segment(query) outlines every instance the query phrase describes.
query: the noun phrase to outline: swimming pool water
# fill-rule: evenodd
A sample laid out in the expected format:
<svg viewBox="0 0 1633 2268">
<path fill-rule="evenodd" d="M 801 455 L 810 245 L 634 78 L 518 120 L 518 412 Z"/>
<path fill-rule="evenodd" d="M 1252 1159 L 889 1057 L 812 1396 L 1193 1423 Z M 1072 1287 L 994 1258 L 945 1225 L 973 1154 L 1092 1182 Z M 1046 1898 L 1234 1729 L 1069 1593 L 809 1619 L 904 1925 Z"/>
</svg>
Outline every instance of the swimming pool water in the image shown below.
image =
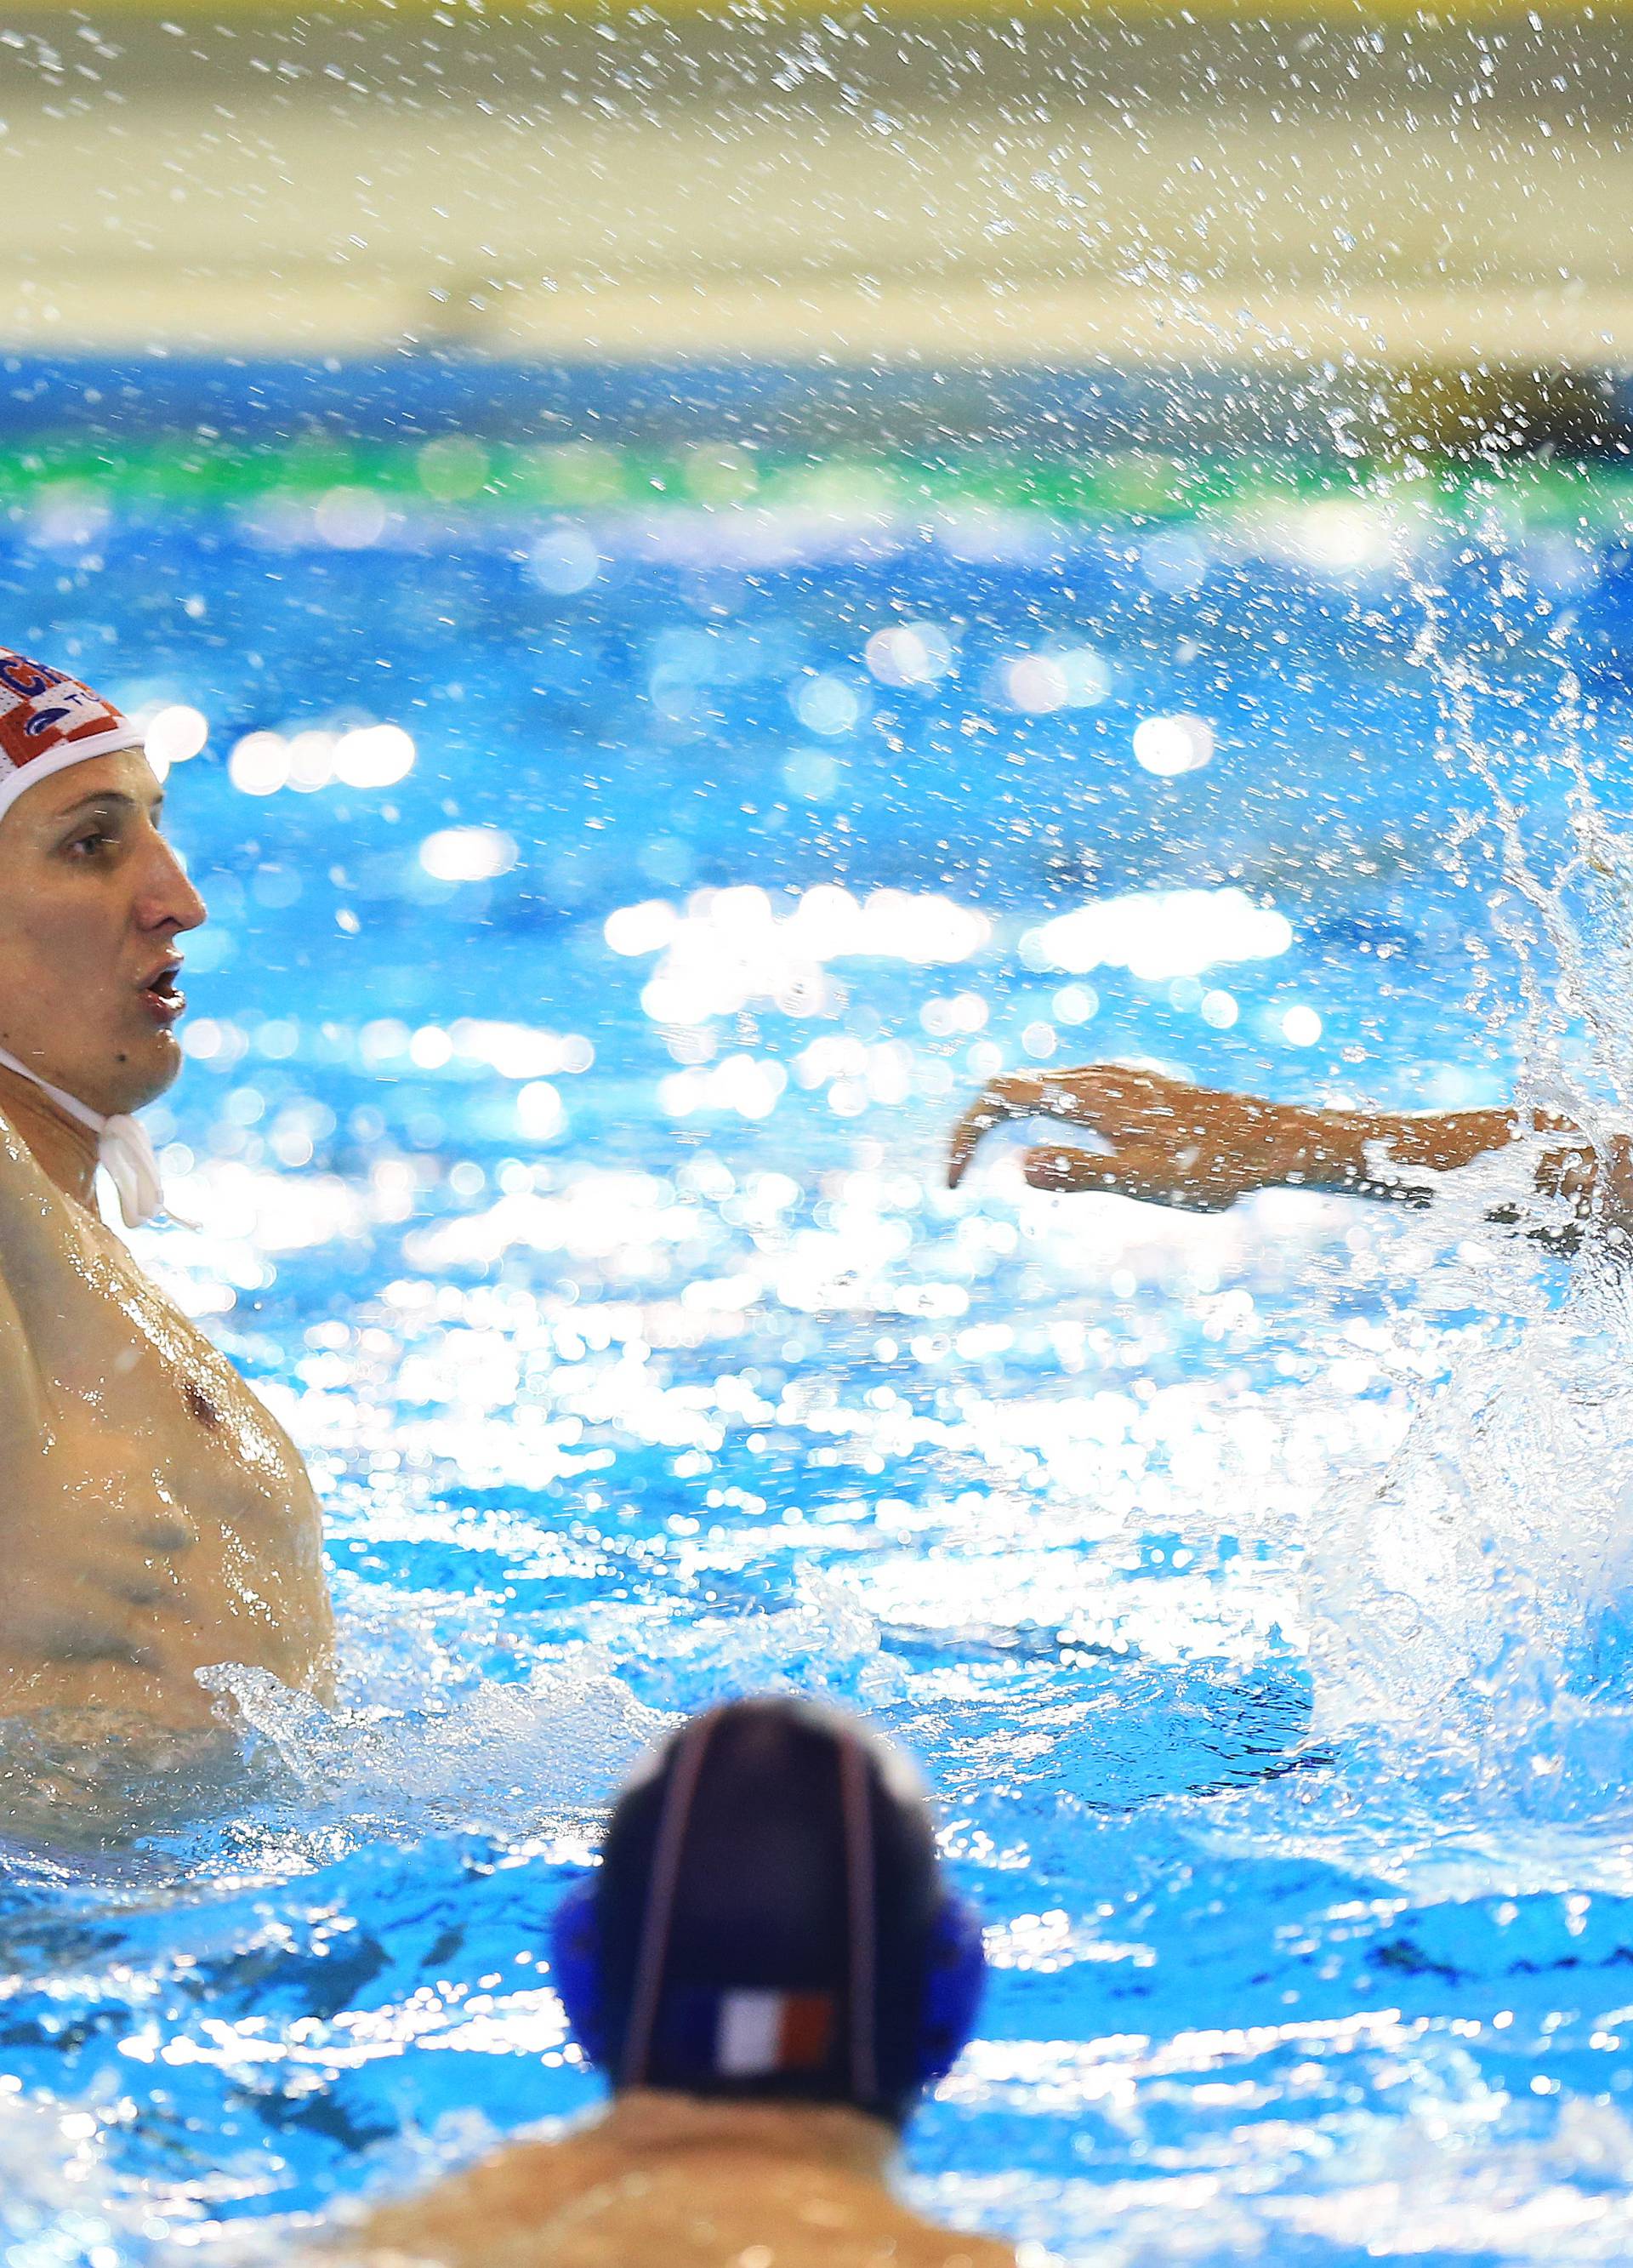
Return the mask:
<svg viewBox="0 0 1633 2268">
<path fill-rule="evenodd" d="M 1076 2262 L 1615 2261 L 1633 2249 L 1633 1817 L 1626 1800 L 1628 1322 L 1609 1246 L 1570 1264 L 1482 1214 L 1525 1178 L 1509 1161 L 1419 1215 L 1282 1191 L 1210 1220 L 1025 1190 L 1006 1137 L 954 1197 L 938 1158 L 956 1105 L 997 1067 L 1124 1054 L 1274 1093 L 1457 1105 L 1504 1098 L 1519 1070 L 1591 1111 L 1614 1094 L 1623 1010 L 1626 742 L 1618 554 L 1507 522 L 1395 519 L 1362 496 L 1252 529 L 1025 514 L 911 526 L 862 511 L 380 517 L 351 490 L 293 511 L 16 508 L 0 533 L 8 631 L 138 705 L 202 711 L 210 747 L 172 775 L 173 823 L 215 914 L 191 949 L 188 1076 L 156 1118 L 179 1217 L 142 1249 L 274 1401 L 313 1458 L 329 1508 L 345 1691 L 332 1714 L 239 1671 L 242 1777 L 149 1791 L 143 1832 L 104 1845 L 15 1819 L 0 1897 L 0 2239 L 14 2268 L 239 2245 L 595 2099 L 548 1988 L 546 1922 L 619 1772 L 674 1712 L 768 1684 L 813 1686 L 863 1706 L 919 1753 L 943 1802 L 948 1856 L 989 1914 L 996 1977 L 978 2042 L 912 2132 L 911 2177 L 928 2203 Z"/>
</svg>

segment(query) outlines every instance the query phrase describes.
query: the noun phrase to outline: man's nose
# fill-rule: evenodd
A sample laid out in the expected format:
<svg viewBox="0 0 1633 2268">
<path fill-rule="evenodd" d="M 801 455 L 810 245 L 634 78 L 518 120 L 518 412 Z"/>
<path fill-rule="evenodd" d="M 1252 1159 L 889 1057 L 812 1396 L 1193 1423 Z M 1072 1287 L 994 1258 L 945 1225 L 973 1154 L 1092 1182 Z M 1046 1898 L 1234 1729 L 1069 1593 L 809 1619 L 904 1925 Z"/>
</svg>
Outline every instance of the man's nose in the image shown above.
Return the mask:
<svg viewBox="0 0 1633 2268">
<path fill-rule="evenodd" d="M 150 870 L 143 877 L 143 885 L 138 901 L 138 917 L 144 929 L 169 929 L 179 933 L 196 929 L 208 919 L 206 906 L 169 843 L 156 836 Z"/>
</svg>

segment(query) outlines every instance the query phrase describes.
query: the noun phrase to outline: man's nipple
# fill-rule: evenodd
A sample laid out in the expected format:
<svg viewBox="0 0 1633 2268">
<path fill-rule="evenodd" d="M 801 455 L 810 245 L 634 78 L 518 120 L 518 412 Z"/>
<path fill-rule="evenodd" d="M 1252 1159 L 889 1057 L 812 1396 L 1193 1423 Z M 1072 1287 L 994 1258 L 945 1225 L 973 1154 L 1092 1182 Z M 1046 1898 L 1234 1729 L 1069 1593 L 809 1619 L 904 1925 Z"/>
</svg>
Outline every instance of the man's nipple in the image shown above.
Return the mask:
<svg viewBox="0 0 1633 2268">
<path fill-rule="evenodd" d="M 213 1397 L 205 1388 L 195 1380 L 189 1379 L 184 1384 L 184 1397 L 190 1414 L 204 1427 L 212 1431 L 218 1430 L 223 1421 L 223 1413 Z"/>
</svg>

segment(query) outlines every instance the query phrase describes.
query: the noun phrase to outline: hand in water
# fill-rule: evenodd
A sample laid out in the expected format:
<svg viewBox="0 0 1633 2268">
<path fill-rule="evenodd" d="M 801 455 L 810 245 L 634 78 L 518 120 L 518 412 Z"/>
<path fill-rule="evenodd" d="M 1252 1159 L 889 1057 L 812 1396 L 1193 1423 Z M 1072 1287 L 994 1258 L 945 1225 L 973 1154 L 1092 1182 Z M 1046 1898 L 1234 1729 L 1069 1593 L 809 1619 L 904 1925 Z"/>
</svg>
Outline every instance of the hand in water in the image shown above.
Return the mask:
<svg viewBox="0 0 1633 2268">
<path fill-rule="evenodd" d="M 961 1116 L 952 1137 L 948 1170 L 949 1186 L 958 1187 L 983 1135 L 1006 1120 L 1046 1116 L 1084 1128 L 1109 1145 L 1107 1154 L 1058 1144 L 1031 1148 L 1023 1160 L 1026 1177 L 1033 1187 L 1064 1191 L 1108 1191 L 1147 1201 L 1203 1211 L 1225 1210 L 1240 1197 L 1284 1178 L 1288 1127 L 1301 1115 L 1247 1096 L 1200 1088 L 1169 1077 L 1107 1064 L 1012 1075 L 994 1079 Z"/>
</svg>

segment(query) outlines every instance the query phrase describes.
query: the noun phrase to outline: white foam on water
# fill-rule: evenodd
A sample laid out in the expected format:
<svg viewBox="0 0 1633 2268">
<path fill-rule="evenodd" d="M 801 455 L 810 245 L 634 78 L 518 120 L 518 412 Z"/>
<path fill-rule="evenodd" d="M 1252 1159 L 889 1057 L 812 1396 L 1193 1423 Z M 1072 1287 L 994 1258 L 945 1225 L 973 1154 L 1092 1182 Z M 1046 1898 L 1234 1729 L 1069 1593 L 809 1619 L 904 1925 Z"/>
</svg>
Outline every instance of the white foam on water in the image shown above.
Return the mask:
<svg viewBox="0 0 1633 2268">
<path fill-rule="evenodd" d="M 29 1775 L 52 1752 L 49 1736 L 18 1727 L 8 1742 L 7 1871 L 123 1903 L 180 1879 L 200 1881 L 243 1873 L 246 1856 L 235 1831 L 254 1827 L 253 1869 L 279 1874 L 330 1862 L 364 1842 L 465 1830 L 524 1838 L 582 1833 L 636 1759 L 673 1721 L 638 1698 L 599 1648 L 565 1646 L 511 1683 L 477 1675 L 429 1647 L 416 1683 L 387 1660 L 383 1701 L 367 1690 L 329 1707 L 261 1669 L 227 1663 L 198 1673 L 201 1684 L 217 1698 L 217 1731 L 158 1749 L 111 1736 L 99 1754 L 77 1738 L 73 1787 Z"/>
<path fill-rule="evenodd" d="M 507 1681 L 485 1671 L 482 1658 L 493 1641 L 491 1601 L 443 1601 L 443 1630 L 434 1642 L 416 1624 L 429 1604 L 347 1586 L 341 1623 L 343 1699 L 330 1707 L 261 1670 L 228 1663 L 200 1673 L 200 1683 L 217 1697 L 220 1734 L 194 1745 L 168 1771 L 112 1749 L 107 1766 L 82 1804 L 36 1803 L 13 1822 L 12 1871 L 119 1898 L 148 1895 L 175 1869 L 128 1845 L 136 1834 L 157 1838 L 197 1880 L 244 1874 L 246 1853 L 232 1829 L 254 1823 L 253 1870 L 278 1874 L 331 1862 L 362 1843 L 463 1830 L 508 1838 L 582 1841 L 634 1763 L 702 1701 L 764 1690 L 814 1693 L 865 1707 L 901 1700 L 908 1686 L 905 1667 L 883 1647 L 880 1624 L 850 1588 L 826 1578 L 804 1577 L 788 1609 L 700 1615 L 671 1624 L 637 1609 L 605 1614 L 599 1642 L 514 1647 L 519 1675 Z M 395 1639 L 373 1646 L 394 1620 Z"/>
<path fill-rule="evenodd" d="M 1318 2130 L 1278 2123 L 1266 2139 L 1266 2159 L 1251 2154 L 1231 2162 L 1203 2157 L 1146 2178 L 1040 2184 L 1024 2176 L 982 2176 L 915 2184 L 916 2198 L 950 2220 L 1018 2229 L 1041 2224 L 1050 2229 L 1051 2245 L 1022 2243 L 1023 2268 L 1092 2262 L 1095 2268 L 1273 2268 L 1283 2260 L 1366 2259 L 1468 2261 L 1482 2268 L 1578 2268 L 1625 2262 L 1633 2252 L 1633 2201 L 1619 2185 L 1633 2141 L 1633 2126 L 1610 2105 L 1570 2102 L 1543 2139 L 1504 2131 L 1494 2107 L 1473 2102 L 1417 2109 L 1392 2124 L 1352 2125 L 1338 2148 Z M 1267 2175 L 1278 2156 L 1306 2151 L 1298 2190 L 1267 2189 Z"/>
<path fill-rule="evenodd" d="M 327 1708 L 262 1671 L 231 1667 L 204 1674 L 204 1683 L 231 1701 L 232 1719 L 246 1734 L 251 1754 L 268 1753 L 305 1815 L 351 1819 L 371 1835 L 469 1826 L 504 1835 L 544 1825 L 564 1811 L 598 1809 L 632 1763 L 666 1728 L 666 1719 L 643 1704 L 586 1648 L 585 1660 L 535 1668 L 519 1683 L 487 1683 L 445 1710 L 391 1717 L 367 1709 Z"/>
</svg>

